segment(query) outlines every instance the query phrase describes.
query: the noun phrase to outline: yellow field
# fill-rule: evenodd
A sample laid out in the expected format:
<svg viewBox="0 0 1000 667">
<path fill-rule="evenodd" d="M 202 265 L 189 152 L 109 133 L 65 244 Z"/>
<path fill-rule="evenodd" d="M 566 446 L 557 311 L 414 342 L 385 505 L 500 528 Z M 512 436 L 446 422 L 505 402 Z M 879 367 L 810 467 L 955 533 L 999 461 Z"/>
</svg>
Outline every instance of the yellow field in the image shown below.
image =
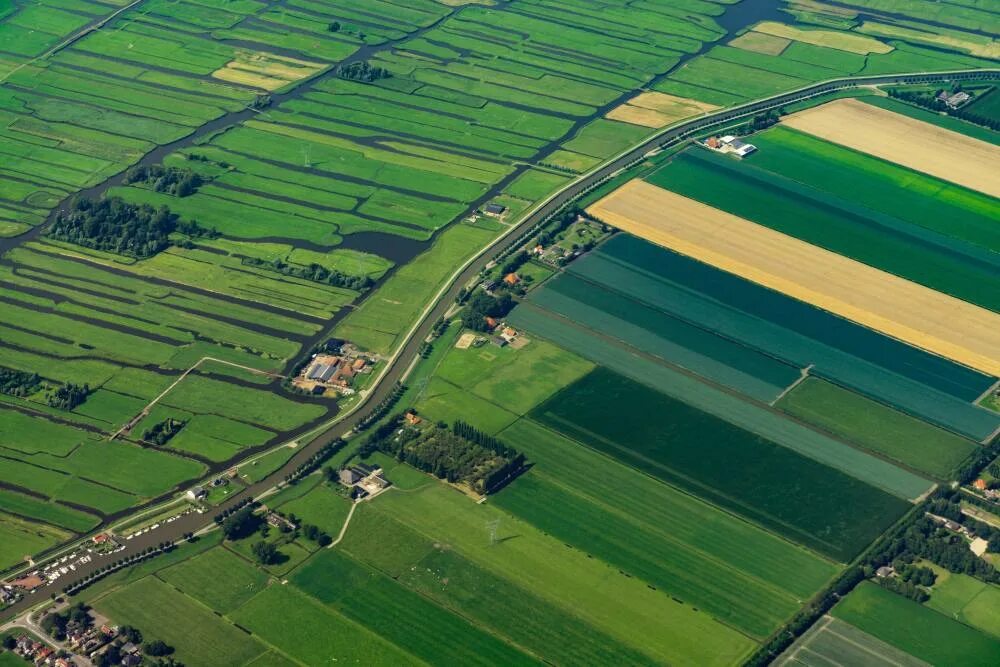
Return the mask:
<svg viewBox="0 0 1000 667">
<path fill-rule="evenodd" d="M 730 41 L 728 45 L 734 47 L 749 51 L 775 56 L 780 55 L 791 42 L 792 40 L 786 38 L 753 31 L 749 31 L 741 35 Z"/>
<path fill-rule="evenodd" d="M 590 207 L 587 211 L 602 221 L 657 244 L 811 304 L 908 343 L 992 375 L 1000 374 L 1000 315 L 892 275 L 639 180 L 634 180 Z"/>
<path fill-rule="evenodd" d="M 802 29 L 785 24 L 772 21 L 764 21 L 753 27 L 754 31 L 806 43 L 864 55 L 871 53 L 883 54 L 892 51 L 893 47 L 873 38 L 839 31 L 822 29 Z"/>
<path fill-rule="evenodd" d="M 325 68 L 323 64 L 262 52 L 241 50 L 236 52 L 236 57 L 224 66 L 212 73 L 213 78 L 272 91 L 315 74 Z"/>
<path fill-rule="evenodd" d="M 997 173 L 1000 162 L 1000 147 L 977 139 L 852 99 L 841 99 L 784 117 L 781 122 L 793 128 L 821 138 L 996 197 L 1000 197 L 1000 178 Z"/>
<path fill-rule="evenodd" d="M 617 107 L 606 114 L 607 118 L 642 126 L 656 128 L 660 128 L 682 119 L 702 114 L 720 108 L 714 105 L 695 100 L 657 92 L 644 92 L 637 95 L 624 104 Z"/>
<path fill-rule="evenodd" d="M 927 44 L 944 48 L 961 50 L 975 56 L 996 59 L 1000 59 L 1000 43 L 994 39 L 987 37 L 955 30 L 946 30 L 932 33 L 905 27 L 869 21 L 865 21 L 857 30 L 864 33 L 878 36 L 899 38 L 912 42 Z"/>
</svg>

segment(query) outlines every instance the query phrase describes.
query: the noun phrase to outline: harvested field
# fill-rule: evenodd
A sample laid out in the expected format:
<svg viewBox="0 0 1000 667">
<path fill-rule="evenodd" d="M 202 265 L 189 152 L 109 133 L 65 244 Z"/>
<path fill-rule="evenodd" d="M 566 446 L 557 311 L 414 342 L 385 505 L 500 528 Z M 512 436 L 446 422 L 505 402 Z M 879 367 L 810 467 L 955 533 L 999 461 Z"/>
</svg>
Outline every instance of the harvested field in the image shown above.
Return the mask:
<svg viewBox="0 0 1000 667">
<path fill-rule="evenodd" d="M 658 92 L 643 92 L 607 113 L 606 118 L 617 120 L 632 124 L 655 128 L 660 128 L 682 119 L 702 114 L 720 108 L 715 105 L 695 100 Z"/>
<path fill-rule="evenodd" d="M 1000 374 L 1000 362 L 995 351 L 1000 348 L 1000 315 L 929 289 L 641 181 L 632 181 L 587 209 L 596 218 L 655 243 L 806 302 L 926 350 L 995 376 Z"/>
<path fill-rule="evenodd" d="M 848 147 L 996 197 L 1000 197 L 1000 179 L 996 178 L 996 166 L 1000 161 L 1000 147 L 852 99 L 841 99 L 785 117 L 782 122 L 793 128 Z"/>
<path fill-rule="evenodd" d="M 753 52 L 776 56 L 781 54 L 793 41 L 786 38 L 753 31 L 750 31 L 737 37 L 729 42 L 730 46 Z"/>
<path fill-rule="evenodd" d="M 803 29 L 772 21 L 764 21 L 753 28 L 757 32 L 815 45 L 864 55 L 871 53 L 885 54 L 892 51 L 893 47 L 873 38 L 831 30 L 815 29 Z"/>
</svg>

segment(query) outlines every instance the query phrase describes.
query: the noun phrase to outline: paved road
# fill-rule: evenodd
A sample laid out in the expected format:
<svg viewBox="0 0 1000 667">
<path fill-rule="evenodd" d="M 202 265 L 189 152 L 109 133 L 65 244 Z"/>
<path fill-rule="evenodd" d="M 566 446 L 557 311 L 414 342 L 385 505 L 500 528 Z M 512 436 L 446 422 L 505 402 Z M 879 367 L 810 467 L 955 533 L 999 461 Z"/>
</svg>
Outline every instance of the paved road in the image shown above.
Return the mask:
<svg viewBox="0 0 1000 667">
<path fill-rule="evenodd" d="M 521 222 L 458 269 L 410 331 L 403 346 L 390 360 L 374 388 L 352 411 L 322 433 L 302 445 L 286 464 L 266 478 L 227 499 L 217 510 L 222 511 L 249 496 L 256 498 L 267 492 L 325 444 L 350 432 L 360 420 L 390 392 L 397 380 L 403 378 L 435 322 L 451 307 L 460 289 L 474 279 L 498 252 L 516 242 L 524 234 L 566 204 L 623 169 L 642 159 L 648 152 L 673 144 L 714 125 L 730 123 L 769 110 L 839 90 L 863 86 L 905 83 L 923 83 L 972 79 L 1000 76 L 1000 69 L 956 71 L 932 74 L 909 74 L 844 78 L 817 84 L 686 121 L 665 130 L 583 176 L 534 207 Z M 127 549 L 105 558 L 97 557 L 75 572 L 80 579 L 109 561 L 121 559 L 164 541 L 178 541 L 186 533 L 199 531 L 212 522 L 212 515 L 191 513 L 127 542 Z M 69 582 L 64 576 L 56 583 L 42 588 L 4 612 L 4 616 L 20 613 L 53 593 L 58 593 Z"/>
</svg>

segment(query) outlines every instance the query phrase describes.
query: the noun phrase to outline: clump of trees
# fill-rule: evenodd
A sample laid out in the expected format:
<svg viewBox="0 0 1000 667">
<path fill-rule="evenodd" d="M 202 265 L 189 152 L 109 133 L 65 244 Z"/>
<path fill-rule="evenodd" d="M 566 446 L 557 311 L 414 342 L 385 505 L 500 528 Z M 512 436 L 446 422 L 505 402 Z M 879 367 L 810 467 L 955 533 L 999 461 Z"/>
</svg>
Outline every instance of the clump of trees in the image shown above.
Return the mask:
<svg viewBox="0 0 1000 667">
<path fill-rule="evenodd" d="M 241 262 L 245 265 L 259 267 L 286 275 L 343 288 L 361 291 L 371 288 L 376 282 L 368 276 L 355 276 L 329 269 L 317 263 L 312 263 L 306 266 L 290 264 L 279 258 L 269 261 L 251 257 L 245 257 Z"/>
<path fill-rule="evenodd" d="M 255 514 L 252 506 L 248 505 L 232 513 L 221 522 L 221 528 L 226 539 L 233 540 L 241 539 L 250 535 L 257 531 L 261 523 L 260 517 Z"/>
<path fill-rule="evenodd" d="M 172 418 L 168 418 L 145 430 L 142 435 L 142 440 L 161 446 L 166 444 L 172 438 L 185 426 L 186 421 Z"/>
<path fill-rule="evenodd" d="M 507 315 L 516 305 L 511 296 L 505 293 L 495 297 L 481 291 L 475 293 L 469 300 L 467 305 L 462 314 L 462 324 L 467 328 L 477 331 L 485 331 L 489 328 L 486 321 L 486 317 L 501 318 Z"/>
<path fill-rule="evenodd" d="M 258 562 L 264 565 L 268 565 L 277 563 L 280 557 L 280 553 L 277 546 L 273 543 L 262 540 L 252 544 L 251 550 Z"/>
<path fill-rule="evenodd" d="M 337 74 L 340 78 L 352 81 L 367 83 L 372 83 L 378 80 L 389 78 L 393 75 L 387 69 L 377 66 L 373 66 L 369 61 L 357 61 L 337 68 Z"/>
<path fill-rule="evenodd" d="M 54 391 L 47 396 L 47 403 L 49 406 L 65 410 L 71 410 L 83 403 L 91 392 L 89 384 L 78 385 L 73 383 L 67 383 Z"/>
<path fill-rule="evenodd" d="M 430 424 L 419 426 L 403 426 L 403 416 L 397 416 L 378 428 L 361 448 L 360 453 L 364 458 L 378 449 L 421 470 L 452 483 L 465 483 L 478 493 L 493 493 L 510 481 L 525 468 L 525 457 L 495 438 L 459 421 L 451 429 L 444 424 Z"/>
<path fill-rule="evenodd" d="M 165 206 L 155 208 L 147 204 L 138 205 L 129 203 L 118 197 L 112 197 L 95 201 L 85 197 L 76 200 L 68 212 L 59 212 L 47 234 L 51 238 L 98 250 L 134 257 L 140 259 L 151 257 L 171 245 L 170 235 L 176 231 L 191 237 L 213 237 L 219 234 L 214 230 L 207 230 L 194 221 L 182 221 Z"/>
<path fill-rule="evenodd" d="M 36 373 L 28 373 L 3 367 L 0 367 L 0 393 L 21 397 L 28 396 L 36 392 L 39 388 L 41 384 L 41 377 Z"/>
<path fill-rule="evenodd" d="M 203 183 L 202 177 L 189 168 L 171 167 L 166 167 L 162 165 L 135 166 L 126 172 L 123 182 L 127 185 L 138 183 L 144 184 L 159 192 L 164 192 L 179 197 L 185 197 L 195 193 Z"/>
<path fill-rule="evenodd" d="M 66 637 L 67 628 L 88 628 L 92 623 L 92 619 L 89 613 L 90 608 L 81 602 L 74 605 L 61 612 L 52 612 L 43 617 L 40 623 L 41 628 L 55 639 L 62 642 Z"/>
</svg>

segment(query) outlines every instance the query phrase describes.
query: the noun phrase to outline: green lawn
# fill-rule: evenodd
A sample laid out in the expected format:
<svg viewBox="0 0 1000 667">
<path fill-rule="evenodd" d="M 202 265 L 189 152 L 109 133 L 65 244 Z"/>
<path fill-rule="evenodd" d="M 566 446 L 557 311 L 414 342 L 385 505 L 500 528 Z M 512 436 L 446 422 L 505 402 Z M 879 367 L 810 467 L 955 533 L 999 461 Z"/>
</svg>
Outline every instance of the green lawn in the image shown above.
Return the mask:
<svg viewBox="0 0 1000 667">
<path fill-rule="evenodd" d="M 95 516 L 67 506 L 41 500 L 34 497 L 6 490 L 0 488 L 0 510 L 68 529 L 78 533 L 84 532 L 96 525 L 99 519 Z"/>
<path fill-rule="evenodd" d="M 931 598 L 926 605 L 954 619 L 979 629 L 1000 639 L 1000 587 L 991 585 L 967 575 L 947 572 L 940 568 L 935 568 L 938 578 L 931 591 Z"/>
<path fill-rule="evenodd" d="M 888 456 L 909 466 L 940 479 L 945 479 L 979 446 L 975 443 L 833 384 L 817 378 L 809 378 L 783 397 L 776 406 L 796 417 L 871 450 Z"/>
<path fill-rule="evenodd" d="M 287 514 L 294 514 L 302 523 L 315 525 L 335 539 L 338 534 L 350 509 L 351 504 L 349 500 L 335 491 L 328 483 L 319 483 L 301 497 L 274 506 L 270 500 L 268 504 Z"/>
</svg>

